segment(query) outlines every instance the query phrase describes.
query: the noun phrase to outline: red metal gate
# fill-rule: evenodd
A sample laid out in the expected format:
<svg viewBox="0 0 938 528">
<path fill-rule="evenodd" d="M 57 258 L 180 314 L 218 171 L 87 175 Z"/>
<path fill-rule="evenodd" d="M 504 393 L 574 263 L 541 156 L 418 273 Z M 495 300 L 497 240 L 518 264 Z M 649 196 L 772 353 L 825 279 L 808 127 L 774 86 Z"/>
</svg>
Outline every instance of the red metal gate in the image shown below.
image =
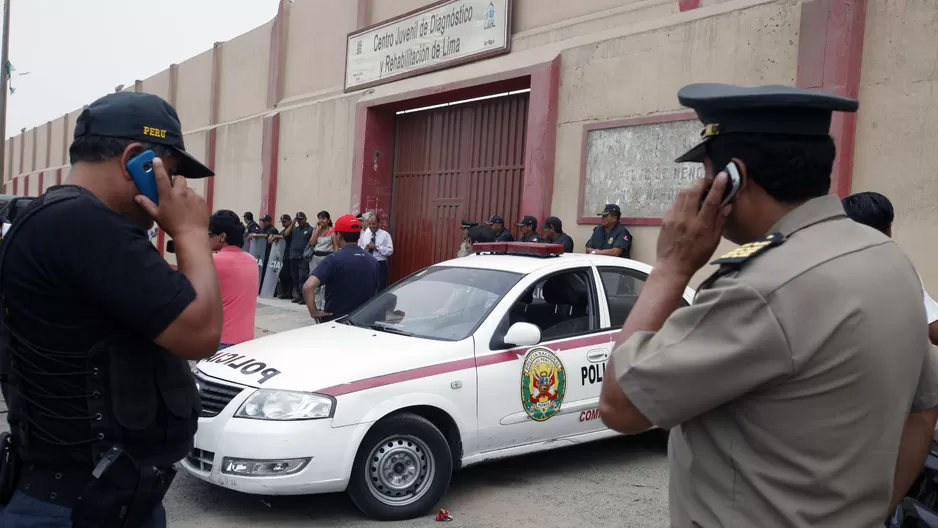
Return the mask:
<svg viewBox="0 0 938 528">
<path fill-rule="evenodd" d="M 493 214 L 504 216 L 508 228 L 517 233 L 524 173 L 524 152 L 528 107 L 527 93 L 431 110 L 398 115 L 390 226 L 395 248 L 394 255 L 390 260 L 390 280 L 394 281 L 426 266 L 455 257 L 461 240 L 459 226 L 462 219 L 483 223 Z"/>
</svg>

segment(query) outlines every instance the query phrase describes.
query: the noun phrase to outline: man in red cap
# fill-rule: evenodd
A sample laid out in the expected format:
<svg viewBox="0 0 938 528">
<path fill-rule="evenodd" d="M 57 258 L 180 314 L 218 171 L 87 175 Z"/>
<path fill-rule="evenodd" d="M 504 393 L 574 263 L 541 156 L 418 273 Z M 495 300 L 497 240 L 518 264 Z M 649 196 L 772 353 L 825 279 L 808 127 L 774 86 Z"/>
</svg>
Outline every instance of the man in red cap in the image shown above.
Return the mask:
<svg viewBox="0 0 938 528">
<path fill-rule="evenodd" d="M 349 314 L 375 295 L 378 287 L 378 264 L 375 258 L 357 245 L 362 230 L 361 221 L 352 215 L 344 215 L 336 220 L 333 229 L 338 235 L 337 239 L 338 249 L 322 261 L 315 269 L 303 286 L 304 297 L 311 317 L 318 319 L 320 323 L 328 322 Z M 315 291 L 321 286 L 328 286 L 325 290 L 324 311 L 319 311 L 315 304 Z"/>
</svg>

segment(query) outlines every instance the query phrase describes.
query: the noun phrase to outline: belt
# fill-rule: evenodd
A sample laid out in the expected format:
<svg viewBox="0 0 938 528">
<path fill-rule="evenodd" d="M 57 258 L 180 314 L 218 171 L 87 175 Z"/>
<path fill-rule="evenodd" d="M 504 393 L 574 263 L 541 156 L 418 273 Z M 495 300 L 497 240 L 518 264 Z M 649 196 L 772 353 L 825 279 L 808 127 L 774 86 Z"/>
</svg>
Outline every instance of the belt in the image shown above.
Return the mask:
<svg viewBox="0 0 938 528">
<path fill-rule="evenodd" d="M 59 471 L 51 469 L 43 469 L 37 468 L 33 465 L 28 464 L 23 467 L 16 489 L 37 500 L 68 508 L 73 508 L 89 483 L 93 479 L 91 469 L 83 470 L 65 470 Z"/>
<path fill-rule="evenodd" d="M 313 252 L 314 256 L 325 257 L 333 253 L 330 251 L 315 251 Z"/>
</svg>

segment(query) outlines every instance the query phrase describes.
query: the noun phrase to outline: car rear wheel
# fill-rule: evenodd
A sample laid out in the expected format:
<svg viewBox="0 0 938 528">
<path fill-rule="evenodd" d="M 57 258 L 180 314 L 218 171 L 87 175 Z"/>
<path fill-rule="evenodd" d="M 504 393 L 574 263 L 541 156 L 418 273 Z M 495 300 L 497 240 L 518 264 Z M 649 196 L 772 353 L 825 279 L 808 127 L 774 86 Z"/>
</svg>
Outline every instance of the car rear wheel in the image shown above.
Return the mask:
<svg viewBox="0 0 938 528">
<path fill-rule="evenodd" d="M 439 502 L 449 486 L 453 467 L 451 450 L 445 436 L 430 421 L 413 414 L 397 414 L 384 419 L 376 423 L 365 437 L 358 451 L 347 491 L 358 508 L 369 517 L 379 520 L 406 520 L 425 514 Z"/>
</svg>

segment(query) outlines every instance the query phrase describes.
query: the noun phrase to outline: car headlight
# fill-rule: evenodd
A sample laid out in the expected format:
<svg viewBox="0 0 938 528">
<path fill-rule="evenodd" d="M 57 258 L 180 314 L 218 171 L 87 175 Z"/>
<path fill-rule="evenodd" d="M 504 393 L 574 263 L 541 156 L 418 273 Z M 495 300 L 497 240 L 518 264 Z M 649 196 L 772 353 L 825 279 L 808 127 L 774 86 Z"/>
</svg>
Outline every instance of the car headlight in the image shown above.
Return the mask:
<svg viewBox="0 0 938 528">
<path fill-rule="evenodd" d="M 331 418 L 334 407 L 334 399 L 328 396 L 309 393 L 278 390 L 269 390 L 259 389 L 246 399 L 235 414 L 236 417 L 264 420 L 279 420 L 283 421 Z"/>
</svg>

